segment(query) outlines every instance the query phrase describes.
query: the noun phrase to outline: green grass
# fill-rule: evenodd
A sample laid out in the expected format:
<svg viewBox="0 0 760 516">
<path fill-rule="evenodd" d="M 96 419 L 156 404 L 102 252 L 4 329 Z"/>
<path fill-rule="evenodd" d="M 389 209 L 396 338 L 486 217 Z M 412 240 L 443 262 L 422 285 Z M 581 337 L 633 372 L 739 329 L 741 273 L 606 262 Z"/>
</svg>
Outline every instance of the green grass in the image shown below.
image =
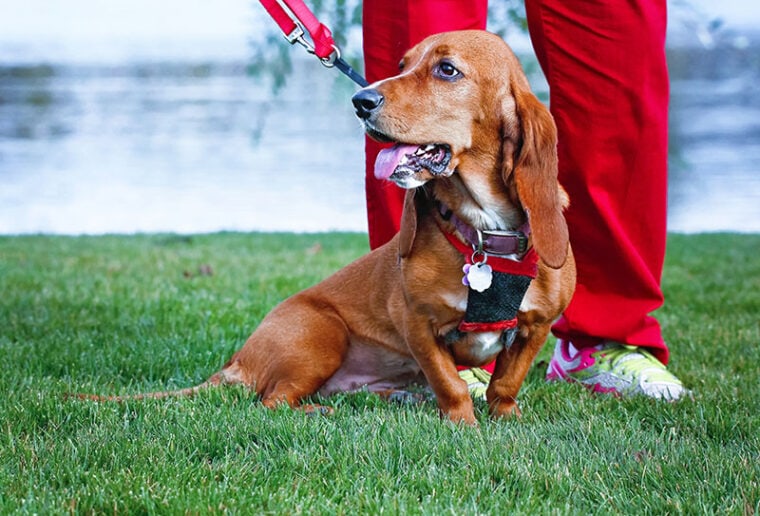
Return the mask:
<svg viewBox="0 0 760 516">
<path fill-rule="evenodd" d="M 212 389 L 193 398 L 117 403 L 65 401 L 65 392 L 125 393 L 190 386 L 216 371 L 278 300 L 315 282 L 366 251 L 366 235 L 345 234 L 306 235 L 220 234 L 194 236 L 2 237 L 0 245 L 0 513 L 263 513 L 352 514 L 659 513 L 758 514 L 760 505 L 760 235 L 671 236 L 664 278 L 667 304 L 658 314 L 672 352 L 671 368 L 694 392 L 694 399 L 674 404 L 591 395 L 578 386 L 543 382 L 544 363 L 533 368 L 521 392 L 522 420 L 491 422 L 479 402 L 480 428 L 463 428 L 439 420 L 434 403 L 411 406 L 389 405 L 366 393 L 335 396 L 326 401 L 338 409 L 333 417 L 311 417 L 287 409 L 267 411 L 243 388 Z M 198 274 L 203 264 L 212 267 L 213 275 Z"/>
</svg>

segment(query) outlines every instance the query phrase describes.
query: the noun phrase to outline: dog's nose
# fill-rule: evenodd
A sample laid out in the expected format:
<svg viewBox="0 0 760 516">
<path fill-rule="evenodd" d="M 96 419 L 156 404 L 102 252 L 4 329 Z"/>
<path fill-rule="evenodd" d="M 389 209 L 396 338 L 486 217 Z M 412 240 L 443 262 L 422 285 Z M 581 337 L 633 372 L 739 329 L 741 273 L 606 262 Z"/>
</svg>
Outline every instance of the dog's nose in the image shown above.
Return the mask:
<svg viewBox="0 0 760 516">
<path fill-rule="evenodd" d="M 362 89 L 352 96 L 352 102 L 355 108 L 357 116 L 362 120 L 366 120 L 384 104 L 384 97 L 377 89 Z"/>
</svg>

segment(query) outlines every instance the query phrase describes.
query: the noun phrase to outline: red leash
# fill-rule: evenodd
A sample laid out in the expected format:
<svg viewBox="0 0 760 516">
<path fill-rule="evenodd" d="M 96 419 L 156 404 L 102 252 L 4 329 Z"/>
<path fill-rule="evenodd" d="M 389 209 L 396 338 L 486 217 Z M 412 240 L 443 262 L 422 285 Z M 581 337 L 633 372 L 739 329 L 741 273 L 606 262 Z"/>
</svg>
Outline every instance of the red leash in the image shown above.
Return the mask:
<svg viewBox="0 0 760 516">
<path fill-rule="evenodd" d="M 316 18 L 302 0 L 260 0 L 260 2 L 281 29 L 286 40 L 291 44 L 299 43 L 309 52 L 317 56 L 325 67 L 336 67 L 363 88 L 368 85 L 367 81 L 350 66 L 346 61 L 341 58 L 340 51 L 333 38 L 330 30 Z M 304 38 L 307 31 L 311 41 Z"/>
</svg>

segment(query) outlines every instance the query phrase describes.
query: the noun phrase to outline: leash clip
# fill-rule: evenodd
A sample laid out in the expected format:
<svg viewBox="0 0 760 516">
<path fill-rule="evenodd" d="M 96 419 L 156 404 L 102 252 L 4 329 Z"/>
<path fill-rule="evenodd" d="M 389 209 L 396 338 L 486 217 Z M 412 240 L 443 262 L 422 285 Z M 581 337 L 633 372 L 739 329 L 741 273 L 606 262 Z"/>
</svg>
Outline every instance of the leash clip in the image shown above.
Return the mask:
<svg viewBox="0 0 760 516">
<path fill-rule="evenodd" d="M 294 21 L 295 27 L 289 34 L 283 33 L 283 37 L 292 45 L 298 43 L 305 47 L 309 53 L 314 53 L 314 47 L 304 38 L 305 32 L 300 24 Z"/>
<path fill-rule="evenodd" d="M 331 68 L 335 66 L 335 62 L 341 58 L 339 49 L 333 44 L 332 46 L 333 50 L 331 54 L 324 58 L 317 56 L 315 46 L 304 37 L 306 33 L 303 27 L 298 20 L 293 19 L 294 29 L 288 34 L 283 33 L 283 37 L 292 45 L 299 44 L 310 54 L 314 55 L 318 58 L 322 65 L 328 68 Z"/>
</svg>

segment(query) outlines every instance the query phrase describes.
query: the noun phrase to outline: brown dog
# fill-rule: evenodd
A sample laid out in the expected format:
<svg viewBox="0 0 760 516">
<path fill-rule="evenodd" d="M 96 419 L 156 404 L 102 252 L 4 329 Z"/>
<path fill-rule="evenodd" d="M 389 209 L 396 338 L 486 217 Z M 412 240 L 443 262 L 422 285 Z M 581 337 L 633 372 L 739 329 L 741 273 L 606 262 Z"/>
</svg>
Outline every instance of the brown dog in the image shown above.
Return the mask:
<svg viewBox="0 0 760 516">
<path fill-rule="evenodd" d="M 547 109 L 533 96 L 515 55 L 499 37 L 482 31 L 464 31 L 431 36 L 405 54 L 400 75 L 376 83 L 358 92 L 352 100 L 368 134 L 381 141 L 402 142 L 378 157 L 377 175 L 408 189 L 400 234 L 384 246 L 355 261 L 322 282 L 287 299 L 271 311 L 238 352 L 203 385 L 173 393 L 152 393 L 138 397 L 191 393 L 210 384 L 241 383 L 254 388 L 268 408 L 284 403 L 296 408 L 306 396 L 362 389 L 387 391 L 425 380 L 435 393 L 441 412 L 455 422 L 475 423 L 474 407 L 465 382 L 458 376 L 456 364 L 476 366 L 496 360 L 496 369 L 486 393 L 492 416 L 519 414 L 515 399 L 530 366 L 548 334 L 551 323 L 569 302 L 574 288 L 575 272 L 563 210 L 568 198 L 557 182 L 556 129 Z M 512 303 L 516 317 L 512 322 L 486 315 L 486 323 L 464 321 L 466 309 L 471 303 L 488 312 L 490 304 L 498 310 Z M 468 275 L 471 289 L 462 283 L 465 260 L 486 279 Z M 495 293 L 503 283 L 507 285 L 505 303 Z M 503 264 L 517 267 L 517 274 L 500 272 Z"/>
</svg>

